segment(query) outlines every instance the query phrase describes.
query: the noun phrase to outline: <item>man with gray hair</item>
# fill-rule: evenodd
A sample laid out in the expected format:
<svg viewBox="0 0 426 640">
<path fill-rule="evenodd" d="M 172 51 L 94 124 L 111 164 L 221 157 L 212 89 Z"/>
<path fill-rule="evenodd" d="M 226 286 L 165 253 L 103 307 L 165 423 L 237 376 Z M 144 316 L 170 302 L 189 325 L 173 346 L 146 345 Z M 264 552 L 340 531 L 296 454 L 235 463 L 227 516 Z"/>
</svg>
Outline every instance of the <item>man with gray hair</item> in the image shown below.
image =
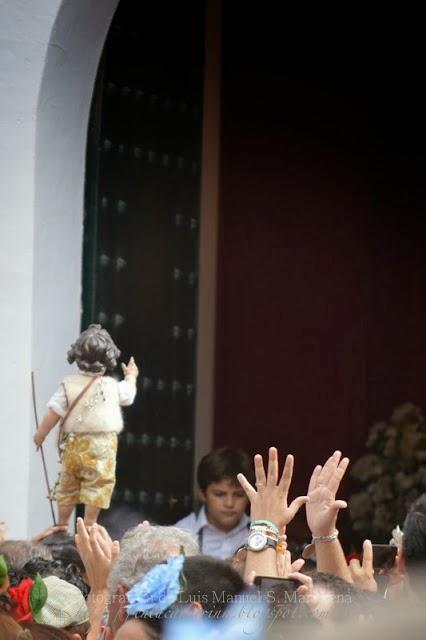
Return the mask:
<svg viewBox="0 0 426 640">
<path fill-rule="evenodd" d="M 76 541 L 77 547 L 85 566 L 91 589 L 88 600 L 90 612 L 91 631 L 88 638 L 96 638 L 100 625 L 104 606 L 108 603 L 108 626 L 105 637 L 112 638 L 128 616 L 125 607 L 127 603 L 126 594 L 136 583 L 142 580 L 145 575 L 154 565 L 165 562 L 168 558 L 179 554 L 182 550 L 186 556 L 196 555 L 198 551 L 198 543 L 191 534 L 175 527 L 165 526 L 151 526 L 147 521 L 127 531 L 119 544 L 112 541 L 104 528 L 96 524 L 88 532 L 82 519 L 78 517 Z"/>
<path fill-rule="evenodd" d="M 165 562 L 169 557 L 178 555 L 182 549 L 186 557 L 197 555 L 199 550 L 197 541 L 191 534 L 176 527 L 168 526 L 152 526 L 147 523 L 143 523 L 125 533 L 121 541 L 120 552 L 113 565 L 108 584 L 110 597 L 109 602 L 109 625 L 114 634 L 127 618 L 127 614 L 124 606 L 126 602 L 126 592 L 143 579 L 144 575 L 155 565 Z"/>
</svg>

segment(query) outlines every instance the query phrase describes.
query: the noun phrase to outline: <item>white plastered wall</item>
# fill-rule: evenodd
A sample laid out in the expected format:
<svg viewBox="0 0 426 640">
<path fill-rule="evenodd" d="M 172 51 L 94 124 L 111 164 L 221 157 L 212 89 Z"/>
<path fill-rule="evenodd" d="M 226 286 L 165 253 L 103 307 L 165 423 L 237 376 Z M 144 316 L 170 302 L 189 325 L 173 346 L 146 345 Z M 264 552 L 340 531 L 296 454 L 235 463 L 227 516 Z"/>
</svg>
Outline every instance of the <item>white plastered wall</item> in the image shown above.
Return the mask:
<svg viewBox="0 0 426 640">
<path fill-rule="evenodd" d="M 31 370 L 35 372 L 38 412 L 41 417 L 48 399 L 67 370 L 65 352 L 79 332 L 81 308 L 81 270 L 86 137 L 90 106 L 97 68 L 108 29 L 119 0 L 0 0 L 0 309 L 0 334 L 4 365 L 0 370 L 0 520 L 8 522 L 8 537 L 28 537 L 51 523 L 40 457 L 32 443 L 34 424 L 31 396 Z M 206 103 L 203 162 L 207 166 L 203 176 L 200 283 L 197 372 L 196 461 L 210 449 L 212 439 L 213 413 L 216 256 L 218 195 L 219 85 L 218 27 L 220 3 L 208 0 L 208 11 L 213 31 L 207 37 L 212 54 L 206 61 Z M 45 444 L 46 459 L 52 485 L 57 473 L 55 443 L 52 434 Z"/>
<path fill-rule="evenodd" d="M 81 264 L 86 136 L 92 92 L 102 48 L 118 0 L 0 0 L 0 297 L 1 301 L 0 330 L 3 364 L 0 373 L 0 520 L 7 520 L 10 537 L 26 537 L 44 528 L 51 520 L 42 473 L 41 461 L 32 444 L 34 421 L 32 413 L 30 371 L 35 370 L 39 413 L 43 412 L 46 402 L 67 369 L 65 358 L 66 349 L 79 332 L 81 305 Z M 52 482 L 56 472 L 55 439 L 51 437 L 45 451 Z"/>
</svg>

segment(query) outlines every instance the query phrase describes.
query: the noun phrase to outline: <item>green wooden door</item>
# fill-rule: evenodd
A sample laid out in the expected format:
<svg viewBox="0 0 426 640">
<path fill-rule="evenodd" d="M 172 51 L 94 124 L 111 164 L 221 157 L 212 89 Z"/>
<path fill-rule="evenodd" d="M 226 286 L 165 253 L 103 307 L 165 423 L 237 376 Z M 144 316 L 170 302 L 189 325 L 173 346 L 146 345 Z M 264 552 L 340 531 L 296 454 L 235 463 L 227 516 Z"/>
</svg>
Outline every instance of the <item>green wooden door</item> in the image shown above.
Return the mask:
<svg viewBox="0 0 426 640">
<path fill-rule="evenodd" d="M 117 481 L 112 507 L 124 504 L 150 520 L 170 524 L 191 509 L 194 422 L 197 283 L 201 140 L 204 33 L 203 2 L 194 0 L 176 3 L 172 1 L 136 2 L 121 0 L 106 43 L 93 101 L 87 152 L 86 207 L 84 238 L 83 325 L 97 321 L 109 330 L 122 352 L 123 361 L 133 354 L 142 371 L 136 403 L 124 412 L 126 426 L 119 442 Z"/>
</svg>

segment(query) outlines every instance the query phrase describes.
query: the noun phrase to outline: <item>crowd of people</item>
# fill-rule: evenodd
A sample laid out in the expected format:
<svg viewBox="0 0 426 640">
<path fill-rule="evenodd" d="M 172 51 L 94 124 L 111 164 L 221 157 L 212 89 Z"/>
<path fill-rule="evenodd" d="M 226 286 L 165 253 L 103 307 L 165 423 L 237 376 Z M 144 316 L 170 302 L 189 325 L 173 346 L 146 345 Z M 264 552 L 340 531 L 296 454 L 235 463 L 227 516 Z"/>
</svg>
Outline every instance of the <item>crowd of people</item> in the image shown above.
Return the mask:
<svg viewBox="0 0 426 640">
<path fill-rule="evenodd" d="M 51 528 L 30 541 L 3 540 L 0 544 L 0 639 L 148 640 L 159 639 L 174 640 L 219 639 L 224 640 L 284 638 L 363 635 L 367 637 L 423 637 L 426 558 L 426 493 L 416 500 L 407 514 L 400 539 L 396 540 L 395 564 L 381 577 L 374 568 L 372 542 L 364 540 L 362 559 L 346 560 L 337 529 L 339 513 L 347 504 L 336 496 L 350 460 L 337 451 L 314 469 L 305 494 L 289 502 L 294 460 L 289 454 L 280 473 L 277 448 L 270 447 L 268 461 L 256 454 L 253 465 L 245 452 L 227 448 L 216 450 L 205 456 L 197 469 L 201 509 L 172 526 L 161 526 L 144 521 L 127 530 L 120 540 L 112 540 L 106 527 L 77 518 L 75 537 L 63 527 Z M 290 557 L 287 528 L 299 510 L 304 509 L 312 540 L 303 550 L 303 557 Z"/>
</svg>

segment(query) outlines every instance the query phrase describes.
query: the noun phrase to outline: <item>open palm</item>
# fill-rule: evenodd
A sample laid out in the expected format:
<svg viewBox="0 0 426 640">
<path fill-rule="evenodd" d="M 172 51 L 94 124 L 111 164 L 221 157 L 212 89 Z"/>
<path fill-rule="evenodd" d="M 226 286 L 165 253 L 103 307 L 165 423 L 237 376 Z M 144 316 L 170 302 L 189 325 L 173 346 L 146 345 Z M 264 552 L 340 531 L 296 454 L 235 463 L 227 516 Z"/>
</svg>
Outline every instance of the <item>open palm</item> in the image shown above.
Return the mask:
<svg viewBox="0 0 426 640">
<path fill-rule="evenodd" d="M 309 483 L 308 494 L 309 500 L 306 506 L 307 520 L 309 528 L 314 536 L 326 536 L 330 535 L 335 531 L 337 515 L 339 510 L 347 507 L 347 503 L 342 500 L 336 500 L 336 494 L 349 463 L 349 458 L 341 458 L 341 451 L 336 451 L 327 461 L 323 467 L 319 466 L 315 467 Z"/>
<path fill-rule="evenodd" d="M 256 489 L 250 484 L 243 474 L 238 474 L 238 479 L 250 502 L 252 520 L 263 519 L 273 522 L 281 530 L 292 520 L 299 509 L 309 499 L 305 496 L 299 496 L 288 505 L 288 497 L 293 473 L 294 459 L 292 455 L 287 455 L 282 475 L 279 479 L 279 468 L 278 453 L 276 447 L 270 447 L 267 474 L 265 471 L 262 456 L 258 454 L 254 457 L 256 482 Z"/>
</svg>

